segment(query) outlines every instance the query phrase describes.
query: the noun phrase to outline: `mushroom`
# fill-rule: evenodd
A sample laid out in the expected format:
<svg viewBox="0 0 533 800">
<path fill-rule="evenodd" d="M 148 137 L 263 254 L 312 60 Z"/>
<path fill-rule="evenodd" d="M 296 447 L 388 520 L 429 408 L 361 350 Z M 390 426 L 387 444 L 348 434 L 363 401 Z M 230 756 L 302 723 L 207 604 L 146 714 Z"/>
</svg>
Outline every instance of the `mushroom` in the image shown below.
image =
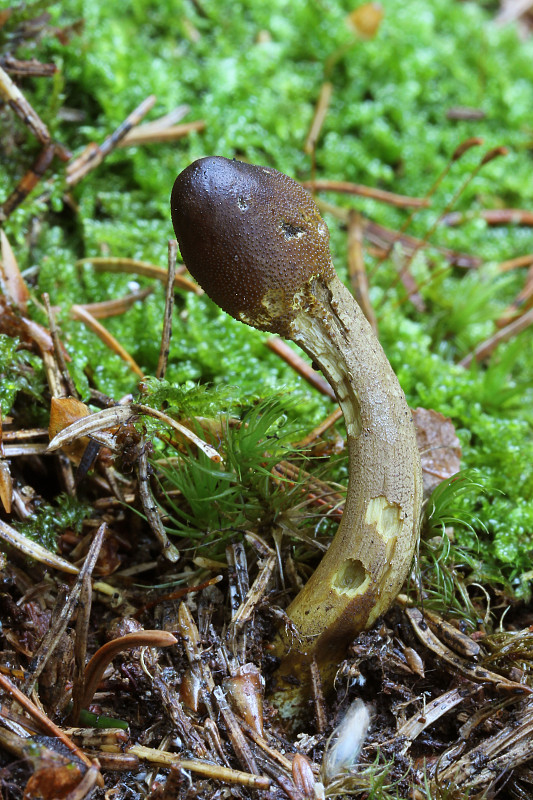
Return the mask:
<svg viewBox="0 0 533 800">
<path fill-rule="evenodd" d="M 355 300 L 337 276 L 331 260 L 328 229 L 310 195 L 297 182 L 274 169 L 217 157 L 198 159 L 178 175 L 171 194 L 172 221 L 185 264 L 210 298 L 231 316 L 251 326 L 280 335 L 297 343 L 318 365 L 333 388 L 345 418 L 349 456 L 349 479 L 343 516 L 335 536 L 318 567 L 286 611 L 299 636 L 282 629 L 276 636 L 272 650 L 280 660 L 271 697 L 283 716 L 293 721 L 302 716 L 310 683 L 310 663 L 315 660 L 324 684 L 331 687 L 341 659 L 354 636 L 374 623 L 391 605 L 407 576 L 417 542 L 422 494 L 420 461 L 412 415 L 398 381 L 379 342 Z"/>
</svg>

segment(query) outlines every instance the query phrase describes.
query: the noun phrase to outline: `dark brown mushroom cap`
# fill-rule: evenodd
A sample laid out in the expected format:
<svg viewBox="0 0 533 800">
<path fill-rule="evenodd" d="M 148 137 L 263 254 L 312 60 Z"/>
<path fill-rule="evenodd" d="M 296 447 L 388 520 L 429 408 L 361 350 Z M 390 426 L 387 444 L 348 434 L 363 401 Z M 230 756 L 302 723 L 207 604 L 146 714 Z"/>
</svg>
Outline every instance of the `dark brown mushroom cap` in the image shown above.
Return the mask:
<svg viewBox="0 0 533 800">
<path fill-rule="evenodd" d="M 220 157 L 207 157 L 194 162 L 178 175 L 172 191 L 171 202 L 172 221 L 183 258 L 189 270 L 213 301 L 233 317 L 264 330 L 286 334 L 288 325 L 309 289 L 312 279 L 319 277 L 329 280 L 335 273 L 330 258 L 328 229 L 310 195 L 295 181 L 274 169 L 245 163 Z"/>
</svg>

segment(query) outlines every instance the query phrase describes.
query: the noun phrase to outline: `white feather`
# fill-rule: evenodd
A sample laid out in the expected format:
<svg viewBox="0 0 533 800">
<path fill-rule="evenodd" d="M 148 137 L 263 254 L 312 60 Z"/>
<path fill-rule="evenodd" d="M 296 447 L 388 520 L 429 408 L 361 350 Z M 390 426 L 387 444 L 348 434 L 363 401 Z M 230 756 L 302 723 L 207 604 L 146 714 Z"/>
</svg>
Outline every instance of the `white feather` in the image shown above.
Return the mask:
<svg viewBox="0 0 533 800">
<path fill-rule="evenodd" d="M 348 709 L 344 717 L 331 736 L 324 755 L 321 771 L 323 781 L 326 786 L 339 776 L 348 771 L 356 764 L 371 721 L 371 714 L 370 707 L 366 706 L 361 700 L 357 699 Z"/>
</svg>

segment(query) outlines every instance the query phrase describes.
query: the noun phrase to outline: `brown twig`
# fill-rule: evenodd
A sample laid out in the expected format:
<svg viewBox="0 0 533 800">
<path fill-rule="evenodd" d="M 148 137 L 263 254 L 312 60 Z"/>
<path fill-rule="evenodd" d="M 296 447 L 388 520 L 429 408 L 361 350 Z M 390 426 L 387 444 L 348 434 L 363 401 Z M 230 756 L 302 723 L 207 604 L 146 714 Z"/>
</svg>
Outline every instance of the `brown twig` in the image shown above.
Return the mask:
<svg viewBox="0 0 533 800">
<path fill-rule="evenodd" d="M 21 77 L 31 76 L 34 77 L 52 77 L 57 71 L 57 66 L 53 63 L 44 63 L 35 59 L 27 60 L 19 60 L 8 54 L 0 56 L 0 67 L 4 69 L 7 73 Z"/>
<path fill-rule="evenodd" d="M 464 141 L 456 148 L 443 169 L 437 177 L 426 193 L 424 197 L 429 202 L 450 171 L 454 163 L 462 158 L 464 154 L 474 147 L 479 146 L 483 143 L 483 139 L 476 137 L 472 137 Z M 379 257 L 377 262 L 372 272 L 373 275 L 384 260 L 389 257 L 395 244 L 391 241 Z M 409 227 L 416 214 L 416 208 L 409 215 L 403 223 L 399 231 L 399 235 L 403 234 Z"/>
<path fill-rule="evenodd" d="M 139 125 L 132 131 L 125 136 L 126 141 L 132 134 L 140 132 L 144 133 L 148 131 L 162 131 L 181 122 L 184 117 L 191 111 L 190 106 L 185 103 L 175 107 L 162 116 L 148 122 L 145 122 Z"/>
<path fill-rule="evenodd" d="M 369 296 L 368 278 L 365 267 L 362 244 L 363 238 L 363 228 L 360 214 L 353 210 L 349 212 L 348 223 L 348 243 L 347 254 L 348 272 L 356 300 L 377 335 L 377 320 Z"/>
<path fill-rule="evenodd" d="M 57 433 L 48 445 L 48 451 L 53 451 L 83 436 L 99 434 L 121 425 L 129 423 L 133 417 L 140 415 L 146 415 L 163 422 L 207 455 L 211 461 L 220 463 L 222 459 L 217 450 L 198 436 L 191 430 L 174 419 L 164 412 L 143 404 L 133 403 L 112 406 L 79 419 Z M 105 444 L 110 444 L 107 437 L 101 437 L 106 439 Z"/>
<path fill-rule="evenodd" d="M 406 608 L 405 612 L 419 641 L 438 656 L 455 674 L 460 674 L 475 683 L 490 683 L 498 690 L 509 692 L 516 695 L 532 694 L 533 690 L 527 685 L 510 680 L 504 676 L 490 671 L 477 664 L 462 658 L 447 647 L 431 632 L 422 612 L 415 608 Z"/>
<path fill-rule="evenodd" d="M 178 616 L 179 631 L 189 663 L 192 679 L 197 682 L 199 697 L 206 707 L 211 720 L 216 724 L 216 717 L 211 698 L 211 694 L 215 686 L 210 667 L 206 660 L 202 658 L 202 644 L 197 626 L 190 611 L 185 602 L 181 602 L 179 607 Z"/>
<path fill-rule="evenodd" d="M 75 596 L 77 600 L 78 614 L 76 624 L 76 644 L 74 653 L 75 665 L 73 682 L 71 723 L 77 725 L 79 714 L 82 708 L 82 700 L 84 691 L 85 673 L 85 661 L 87 646 L 89 624 L 92 601 L 92 594 L 91 577 L 103 543 L 107 528 L 104 522 L 97 530 L 77 581 Z"/>
<path fill-rule="evenodd" d="M 533 707 L 529 700 L 521 704 L 514 719 L 491 736 L 485 737 L 482 741 L 459 758 L 455 758 L 445 764 L 444 769 L 438 769 L 435 774 L 434 782 L 444 786 L 450 781 L 461 790 L 467 784 L 470 790 L 486 785 L 488 792 L 487 796 L 491 794 L 490 787 L 494 785 L 499 777 L 514 770 L 531 759 L 531 742 L 533 734 Z"/>
<path fill-rule="evenodd" d="M 314 155 L 315 150 L 318 139 L 327 114 L 333 90 L 333 84 L 329 82 L 324 82 L 321 87 L 320 93 L 316 105 L 312 121 L 304 146 L 304 152 L 309 155 Z"/>
<path fill-rule="evenodd" d="M 3 291 L 11 306 L 15 308 L 24 316 L 27 312 L 27 305 L 30 298 L 30 293 L 25 281 L 21 275 L 17 260 L 10 243 L 4 231 L 0 230 L 1 255 L 0 262 L 0 275 Z"/>
<path fill-rule="evenodd" d="M 515 1 L 503 4 L 495 17 L 494 22 L 497 26 L 502 26 L 510 23 L 518 19 L 523 15 L 530 11 L 533 5 L 532 0 L 513 0 Z"/>
<path fill-rule="evenodd" d="M 238 723 L 236 718 L 227 701 L 224 692 L 220 686 L 216 686 L 212 692 L 224 721 L 233 749 L 237 758 L 247 771 L 255 775 L 259 775 L 258 767 L 255 758 L 249 745 Z"/>
<path fill-rule="evenodd" d="M 228 574 L 228 593 L 230 608 L 237 609 L 244 603 L 249 591 L 249 582 L 248 565 L 244 545 L 241 541 L 226 546 L 226 557 L 229 567 Z M 231 672 L 236 663 L 241 664 L 245 663 L 246 657 L 247 627 L 237 629 L 230 621 L 226 635 L 227 650 L 232 654 L 233 662 L 227 664 Z"/>
<path fill-rule="evenodd" d="M 443 642 L 461 655 L 472 658 L 478 656 L 481 650 L 480 645 L 469 636 L 463 633 L 450 623 L 431 610 L 425 608 L 424 617 L 432 629 L 440 638 Z"/>
<path fill-rule="evenodd" d="M 339 519 L 342 515 L 345 500 L 344 496 L 337 492 L 329 485 L 304 470 L 299 468 L 287 461 L 281 461 L 273 468 L 273 475 L 282 477 L 285 479 L 300 485 L 302 493 L 305 492 L 310 502 L 318 506 L 325 506 L 328 510 L 328 515 Z"/>
<path fill-rule="evenodd" d="M 208 752 L 205 740 L 189 715 L 185 713 L 178 691 L 168 680 L 166 675 L 157 663 L 152 669 L 152 677 L 153 689 L 158 696 L 175 732 L 182 742 L 187 742 L 187 751 L 193 753 L 198 760 L 207 758 Z M 162 742 L 161 749 L 165 746 Z"/>
<path fill-rule="evenodd" d="M 446 112 L 446 118 L 450 120 L 480 120 L 485 118 L 486 114 L 482 109 L 465 106 L 455 106 L 450 108 Z"/>
<path fill-rule="evenodd" d="M 82 322 L 96 334 L 106 346 L 123 360 L 135 374 L 142 378 L 144 373 L 137 363 L 124 347 L 118 341 L 86 308 L 80 305 L 74 304 L 71 308 L 70 313 L 72 318 Z"/>
<path fill-rule="evenodd" d="M 4 449 L 2 446 L 2 456 L 0 459 L 0 501 L 4 510 L 7 514 L 11 513 L 13 497 L 13 481 L 9 464 L 4 458 L 6 454 Z"/>
<path fill-rule="evenodd" d="M 26 555 L 50 567 L 72 574 L 76 574 L 79 572 L 78 568 L 64 559 L 51 552 L 36 542 L 32 541 L 17 531 L 2 520 L 0 520 L 0 538 L 10 546 L 22 552 Z"/>
<path fill-rule="evenodd" d="M 346 194 L 350 194 L 368 198 L 394 206 L 408 208 L 408 207 L 423 208 L 427 207 L 431 204 L 426 197 L 420 198 L 406 196 L 369 186 L 353 183 L 346 181 L 339 181 L 324 179 L 316 179 L 308 181 L 302 181 L 301 185 L 312 192 L 329 191 Z"/>
<path fill-rule="evenodd" d="M 164 412 L 143 404 L 132 404 L 131 408 L 134 413 L 141 413 L 159 420 L 170 427 L 189 442 L 200 449 L 212 461 L 219 464 L 222 460 L 219 452 L 213 447 L 198 436 L 186 426 L 182 424 Z"/>
<path fill-rule="evenodd" d="M 241 784 L 250 788 L 268 790 L 272 782 L 268 777 L 255 774 L 251 774 L 195 759 L 183 759 L 175 754 L 138 745 L 134 745 L 126 752 L 136 755 L 141 759 L 167 767 L 173 766 L 199 774 L 209 778 L 227 783 Z"/>
<path fill-rule="evenodd" d="M 499 265 L 499 269 L 501 272 L 505 272 L 516 269 L 521 267 L 533 265 L 533 254 L 528 254 L 520 256 L 501 262 Z"/>
<path fill-rule="evenodd" d="M 85 668 L 84 683 L 84 688 L 81 700 L 81 708 L 85 708 L 91 703 L 93 696 L 105 670 L 115 656 L 124 651 L 141 647 L 169 647 L 178 641 L 172 634 L 165 631 L 153 630 L 146 630 L 128 634 L 108 642 L 101 647 L 93 656 Z"/>
<path fill-rule="evenodd" d="M 482 361 L 488 357 L 496 348 L 500 343 L 513 338 L 533 324 L 533 308 L 530 308 L 527 312 L 515 319 L 504 327 L 499 330 L 486 340 L 477 346 L 474 351 L 463 358 L 459 363 L 460 366 L 469 367 L 473 360 Z"/>
<path fill-rule="evenodd" d="M 41 337 L 41 331 L 37 331 L 38 336 L 37 345 L 40 351 L 47 380 L 50 392 L 52 398 L 62 398 L 66 396 L 66 388 L 63 382 L 60 370 L 55 357 L 53 339 L 47 330 L 45 336 Z"/>
<path fill-rule="evenodd" d="M 66 365 L 66 361 L 64 351 L 61 343 L 54 313 L 50 303 L 50 299 L 48 293 L 43 293 L 43 299 L 48 317 L 50 332 L 54 345 L 54 355 L 64 383 L 68 393 L 72 397 L 79 397 L 78 393 Z"/>
<path fill-rule="evenodd" d="M 0 66 L 0 95 L 30 130 L 42 145 L 42 149 L 33 165 L 22 178 L 11 194 L 0 207 L 0 220 L 6 218 L 15 210 L 38 183 L 53 159 L 54 155 L 58 155 L 61 160 L 66 161 L 70 158 L 70 153 L 60 144 L 52 141 L 47 127 L 16 85 L 11 79 L 5 70 Z"/>
<path fill-rule="evenodd" d="M 497 328 L 502 328 L 514 321 L 520 316 L 524 314 L 533 304 L 533 264 L 528 271 L 524 285 L 522 289 L 511 304 L 507 308 L 501 316 L 495 322 Z"/>
<path fill-rule="evenodd" d="M 131 259 L 115 258 L 94 257 L 92 258 L 85 258 L 77 261 L 75 266 L 79 266 L 90 263 L 96 271 L 106 271 L 120 273 L 134 274 L 158 280 L 162 283 L 166 285 L 168 273 L 167 270 L 150 263 Z M 203 295 L 203 290 L 197 284 L 180 274 L 175 274 L 174 287 L 183 289 L 187 291 L 191 291 L 198 295 Z"/>
<path fill-rule="evenodd" d="M 405 739 L 402 749 L 403 754 L 407 753 L 413 741 L 428 727 L 433 724 L 445 714 L 462 702 L 474 692 L 478 691 L 477 688 L 472 690 L 466 694 L 463 686 L 451 689 L 430 702 L 425 704 L 422 710 L 418 710 L 408 719 L 402 724 L 398 731 L 397 736 Z"/>
<path fill-rule="evenodd" d="M 403 266 L 399 277 L 402 279 L 403 272 L 407 273 L 417 254 L 428 244 L 431 237 L 439 225 L 445 218 L 469 185 L 477 176 L 484 166 L 497 158 L 506 155 L 508 151 L 505 147 L 496 147 L 487 152 L 480 160 L 470 174 L 457 189 L 447 204 L 443 212 L 440 213 L 426 231 L 423 238 L 408 255 Z M 409 294 L 409 299 L 413 299 L 412 294 Z"/>
<path fill-rule="evenodd" d="M 99 554 L 107 524 L 103 523 L 98 529 L 84 563 L 74 585 L 70 591 L 65 593 L 65 597 L 60 601 L 59 612 L 56 619 L 43 639 L 38 650 L 32 659 L 31 672 L 24 685 L 25 694 L 30 694 L 44 667 L 61 639 L 74 612 L 78 606 L 85 576 L 91 576 Z"/>
<path fill-rule="evenodd" d="M 133 305 L 137 302 L 141 302 L 154 291 L 152 287 L 148 287 L 144 289 L 124 296 L 116 299 L 99 302 L 84 304 L 79 304 L 79 307 L 84 309 L 90 313 L 95 319 L 102 319 L 120 315 L 124 313 Z"/>
<path fill-rule="evenodd" d="M 23 176 L 15 188 L 3 203 L 0 209 L 0 217 L 6 218 L 10 216 L 13 212 L 31 192 L 39 182 L 52 162 L 53 158 L 56 153 L 56 145 L 53 143 L 48 143 L 39 154 L 33 164 Z"/>
<path fill-rule="evenodd" d="M 331 427 L 343 416 L 341 408 L 337 408 L 308 434 L 302 439 L 297 442 L 293 443 L 294 448 L 304 449 L 321 437 Z"/>
<path fill-rule="evenodd" d="M 27 428 L 20 430 L 2 430 L 0 447 L 9 442 L 21 442 L 29 439 L 44 438 L 48 436 L 48 428 Z"/>
<path fill-rule="evenodd" d="M 264 342 L 270 350 L 280 357 L 311 385 L 323 394 L 335 400 L 335 395 L 328 382 L 320 375 L 298 354 L 284 341 L 278 337 L 271 337 Z"/>
<path fill-rule="evenodd" d="M 146 448 L 141 444 L 140 452 L 137 462 L 137 468 L 139 495 L 144 512 L 151 529 L 159 542 L 164 556 L 173 563 L 177 562 L 180 558 L 180 554 L 178 549 L 169 539 L 162 522 L 160 513 L 155 501 L 150 487 L 148 457 L 147 459 Z"/>
<path fill-rule="evenodd" d="M 123 147 L 146 145 L 155 143 L 170 142 L 183 138 L 191 133 L 205 131 L 206 123 L 203 119 L 177 125 L 175 125 L 162 129 L 150 127 L 146 125 L 147 130 L 143 130 L 143 126 L 129 132 L 120 143 L 118 146 Z"/>
<path fill-rule="evenodd" d="M 62 730 L 27 697 L 6 677 L 0 674 L 0 685 L 26 711 L 35 722 L 51 736 L 57 738 L 79 759 L 90 769 L 94 765 L 91 761 Z M 103 780 L 100 775 L 99 785 L 103 785 Z"/>
<path fill-rule="evenodd" d="M 276 554 L 272 551 L 262 562 L 258 573 L 252 585 L 248 591 L 245 597 L 233 615 L 230 623 L 237 633 L 246 623 L 249 622 L 256 608 L 264 597 L 273 574 L 276 563 Z"/>
<path fill-rule="evenodd" d="M 79 599 L 76 623 L 76 628 L 74 652 L 74 672 L 72 680 L 72 704 L 71 719 L 76 725 L 81 709 L 79 703 L 83 689 L 83 685 L 90 617 L 92 605 L 92 586 L 91 577 L 87 572 L 83 577 Z"/>
<path fill-rule="evenodd" d="M 21 717 L 21 715 L 13 715 L 5 706 L 1 706 L 1 713 L 7 712 L 7 716 L 3 716 L 3 721 L 5 728 L 0 726 L 0 747 L 20 759 L 24 758 L 26 754 L 29 735 L 28 731 L 24 727 L 28 718 L 22 718 L 23 722 L 18 722 L 13 726 L 8 724 L 8 719 L 11 723 L 14 716 Z M 32 731 L 39 733 L 39 728 L 35 727 Z M 7 729 L 15 726 L 16 730 Z"/>
<path fill-rule="evenodd" d="M 363 235 L 368 241 L 388 254 L 396 244 L 400 244 L 406 253 L 413 253 L 415 249 L 431 247 L 443 255 L 446 260 L 457 267 L 467 269 L 477 269 L 481 263 L 481 259 L 475 256 L 432 244 L 427 241 L 406 234 L 402 232 L 387 228 L 363 216 Z M 346 224 L 348 223 L 348 211 L 318 199 L 316 204 L 323 213 L 330 213 Z"/>
<path fill-rule="evenodd" d="M 172 329 L 172 316 L 174 301 L 174 284 L 176 268 L 177 250 L 177 243 L 175 239 L 168 242 L 168 273 L 167 278 L 163 329 L 161 339 L 161 343 L 159 357 L 156 372 L 156 378 L 160 380 L 164 378 L 167 367 Z"/>
<path fill-rule="evenodd" d="M 69 187 L 73 186 L 83 179 L 87 174 L 98 166 L 110 152 L 115 149 L 130 130 L 146 115 L 156 102 L 156 96 L 150 95 L 132 112 L 128 116 L 108 138 L 99 146 L 93 143 L 88 145 L 79 157 L 70 162 L 66 171 L 66 183 Z"/>
<path fill-rule="evenodd" d="M 473 218 L 481 218 L 486 221 L 489 226 L 515 225 L 533 226 L 533 212 L 522 209 L 504 208 L 502 209 L 484 209 L 474 212 L 457 212 L 444 214 L 440 219 L 439 222 L 450 227 L 459 225 Z"/>
<path fill-rule="evenodd" d="M 26 99 L 20 90 L 0 65 L 0 95 L 4 100 L 24 122 L 41 144 L 48 145 L 51 140 L 50 134 L 47 127 Z"/>
<path fill-rule="evenodd" d="M 310 664 L 311 682 L 311 687 L 315 717 L 316 728 L 318 733 L 324 733 L 327 728 L 328 721 L 326 707 L 321 678 L 316 660 L 313 659 Z"/>
<path fill-rule="evenodd" d="M 93 750 L 90 755 L 97 760 L 102 770 L 109 770 L 113 772 L 138 772 L 140 763 L 139 759 L 136 755 L 127 753 L 103 751 Z"/>
<path fill-rule="evenodd" d="M 110 752 L 121 752 L 124 745 L 128 743 L 129 739 L 129 732 L 121 728 L 100 728 L 71 727 L 65 728 L 65 732 L 77 743 L 84 748 L 100 748 L 104 747 Z"/>
<path fill-rule="evenodd" d="M 199 592 L 211 585 L 215 585 L 222 580 L 222 576 L 218 575 L 196 585 L 183 587 L 172 592 L 167 593 L 156 598 L 144 604 L 135 612 L 134 617 L 137 618 L 147 611 L 164 603 L 172 602 L 189 594 Z"/>
<path fill-rule="evenodd" d="M 46 443 L 17 443 L 15 444 L 5 444 L 3 447 L 3 454 L 5 458 L 11 458 L 19 456 L 40 455 L 46 453 L 47 447 Z"/>
<path fill-rule="evenodd" d="M 257 730 L 256 730 L 244 720 L 240 718 L 239 723 L 244 731 L 252 740 L 259 747 L 265 752 L 268 757 L 274 761 L 277 761 L 286 771 L 291 772 L 292 762 L 283 754 L 269 745 L 265 738 L 259 734 Z"/>
</svg>

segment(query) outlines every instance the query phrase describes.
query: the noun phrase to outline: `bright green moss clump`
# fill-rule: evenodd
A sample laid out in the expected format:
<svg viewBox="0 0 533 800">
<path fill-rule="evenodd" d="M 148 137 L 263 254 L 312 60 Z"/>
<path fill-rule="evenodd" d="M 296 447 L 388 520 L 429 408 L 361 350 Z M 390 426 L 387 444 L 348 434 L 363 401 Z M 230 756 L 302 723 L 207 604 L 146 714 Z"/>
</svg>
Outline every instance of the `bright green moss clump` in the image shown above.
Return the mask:
<svg viewBox="0 0 533 800">
<path fill-rule="evenodd" d="M 3 417 L 9 413 L 19 392 L 24 393 L 26 405 L 30 404 L 32 411 L 28 410 L 26 415 L 29 420 L 29 413 L 36 413 L 36 402 L 41 394 L 43 386 L 43 373 L 41 360 L 29 352 L 18 349 L 18 341 L 0 333 L 0 411 Z M 35 424 L 35 417 L 32 422 Z"/>
<path fill-rule="evenodd" d="M 19 529 L 25 536 L 38 542 L 52 551 L 56 549 L 57 536 L 67 530 L 77 533 L 81 532 L 83 520 L 91 515 L 91 507 L 75 498 L 65 494 L 57 497 L 54 505 L 44 503 L 33 516 L 19 524 Z"/>
<path fill-rule="evenodd" d="M 54 25 L 84 18 L 84 32 L 65 46 L 52 36 L 40 43 L 40 59 L 54 59 L 62 69 L 51 89 L 42 79 L 24 87 L 58 139 L 79 150 L 90 140 L 101 141 L 151 92 L 158 96 L 152 119 L 185 102 L 192 107 L 187 119 L 205 119 L 206 130 L 175 143 L 117 150 L 72 192 L 80 212 L 63 207 L 61 178 L 51 182 L 53 215 L 42 200 L 34 199 L 13 215 L 6 227 L 23 267 L 36 267 L 35 294 L 47 291 L 63 309 L 62 328 L 80 390 L 85 392 L 88 380 L 115 397 L 137 389 L 137 378 L 84 327 L 68 318 L 69 303 L 97 301 L 124 294 L 148 282 L 74 266 L 78 258 L 108 254 L 166 264 L 166 242 L 172 234 L 167 201 L 175 174 L 200 155 L 217 154 L 268 164 L 304 180 L 312 175 L 311 162 L 302 149 L 323 79 L 333 83 L 333 96 L 316 153 L 315 176 L 359 182 L 420 197 L 428 190 L 459 143 L 474 135 L 486 141 L 454 165 L 435 194 L 431 209 L 416 214 L 408 232 L 421 236 L 434 223 L 489 148 L 505 144 L 510 154 L 487 165 L 466 188 L 453 208 L 473 216 L 458 228 L 437 227 L 432 242 L 480 256 L 486 266 L 471 272 L 451 269 L 436 251 L 420 252 L 411 268 L 426 304 L 426 312 L 415 312 L 396 276 L 402 252 L 378 266 L 367 256 L 371 277 L 371 297 L 380 318 L 380 337 L 412 405 L 433 408 L 453 418 L 463 445 L 465 466 L 477 468 L 487 494 L 461 500 L 486 524 L 487 533 L 480 533 L 482 552 L 512 579 L 528 568 L 533 536 L 532 331 L 499 348 L 487 366 L 464 369 L 456 363 L 494 331 L 494 322 L 523 286 L 524 270 L 501 275 L 496 263 L 533 250 L 533 232 L 523 227 L 489 228 L 475 213 L 481 208 L 532 207 L 533 41 L 520 42 L 513 27 L 497 28 L 476 4 L 389 0 L 381 28 L 373 41 L 358 40 L 344 21 L 354 4 L 337 0 L 322 5 L 311 0 L 218 2 L 132 2 L 127 15 L 112 2 L 71 0 L 51 6 Z M 167 380 L 179 386 L 190 382 L 237 386 L 233 400 L 261 396 L 286 387 L 297 398 L 303 429 L 308 429 L 331 408 L 263 346 L 263 336 L 231 320 L 204 297 L 178 296 Z M 164 292 L 159 286 L 145 302 L 106 324 L 149 375 L 156 369 Z M 407 212 L 372 202 L 328 195 L 328 200 L 364 211 L 381 224 L 399 229 Z M 336 219 L 329 218 L 334 262 L 343 274 L 347 237 Z M 467 105 L 483 112 L 484 119 L 449 119 L 450 109 Z M 62 104 L 84 114 L 82 124 L 56 120 L 56 111 Z M 29 250 L 26 234 L 35 215 L 42 219 L 41 231 Z M 2 407 L 7 411 L 17 387 L 8 379 L 2 389 Z"/>
</svg>

